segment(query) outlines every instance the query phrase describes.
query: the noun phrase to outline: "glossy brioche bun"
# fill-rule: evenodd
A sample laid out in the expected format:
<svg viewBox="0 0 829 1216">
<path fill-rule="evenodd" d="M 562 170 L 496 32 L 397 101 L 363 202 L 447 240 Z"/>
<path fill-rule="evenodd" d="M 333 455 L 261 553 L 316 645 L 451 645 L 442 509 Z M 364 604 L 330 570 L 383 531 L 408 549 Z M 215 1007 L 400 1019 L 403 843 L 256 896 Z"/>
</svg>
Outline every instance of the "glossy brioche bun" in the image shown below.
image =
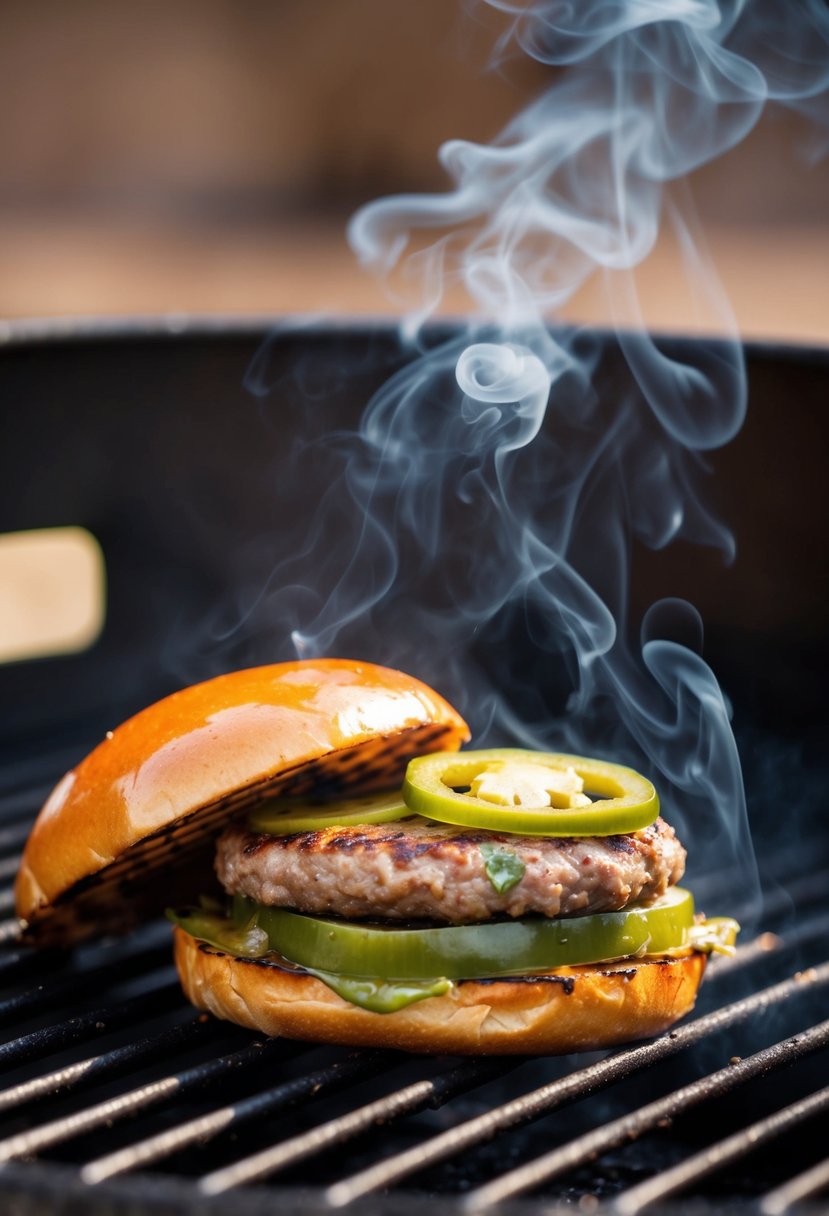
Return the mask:
<svg viewBox="0 0 829 1216">
<path fill-rule="evenodd" d="M 370 1013 L 342 999 L 314 976 L 269 959 L 250 960 L 232 957 L 175 929 L 175 960 L 184 991 L 191 1003 L 221 1018 L 272 1036 L 356 1046 L 385 1047 L 416 1052 L 458 1054 L 557 1054 L 602 1048 L 659 1034 L 692 1009 L 706 963 L 706 955 L 695 950 L 681 956 L 559 968 L 545 976 L 457 982 L 446 995 L 428 998 L 391 1014 Z"/>
<path fill-rule="evenodd" d="M 411 676 L 371 664 L 333 658 L 284 663 L 231 673 L 182 690 L 145 709 L 113 731 L 57 785 L 41 811 L 25 847 L 15 887 L 16 910 L 29 939 L 41 944 L 69 944 L 95 931 L 122 930 L 169 905 L 194 899 L 212 871 L 213 840 L 229 816 L 275 793 L 328 795 L 394 787 L 412 756 L 435 750 L 454 750 L 470 736 L 465 723 L 445 700 Z"/>
</svg>

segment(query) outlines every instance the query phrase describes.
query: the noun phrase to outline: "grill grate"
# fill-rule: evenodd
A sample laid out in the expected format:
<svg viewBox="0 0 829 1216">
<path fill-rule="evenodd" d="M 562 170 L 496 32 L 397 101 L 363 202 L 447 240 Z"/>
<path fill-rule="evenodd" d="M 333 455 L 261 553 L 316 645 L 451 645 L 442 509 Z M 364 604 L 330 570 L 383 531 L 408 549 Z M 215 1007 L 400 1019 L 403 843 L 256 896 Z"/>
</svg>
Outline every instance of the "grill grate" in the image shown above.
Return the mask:
<svg viewBox="0 0 829 1216">
<path fill-rule="evenodd" d="M 712 1187 L 729 1171 L 741 1170 L 735 1199 L 769 1216 L 793 1210 L 829 1188 L 829 1173 L 816 1132 L 829 1107 L 825 1068 L 829 1031 L 829 965 L 824 952 L 829 926 L 829 872 L 817 856 L 807 873 L 794 853 L 791 880 L 767 901 L 763 932 L 730 959 L 712 961 L 696 1017 L 656 1040 L 605 1055 L 557 1061 L 423 1059 L 262 1040 L 198 1014 L 184 1004 L 170 962 L 168 925 L 156 923 L 120 941 L 82 946 L 71 959 L 55 951 L 34 954 L 16 944 L 14 921 L 1 923 L 0 1068 L 0 1203 L 26 1194 L 29 1213 L 48 1211 L 58 1195 L 67 1212 L 219 1212 L 231 1201 L 239 1216 L 281 1208 L 301 1212 L 413 1210 L 423 1192 L 440 1195 L 445 1210 L 468 1213 L 498 1206 L 533 1211 L 578 1199 L 582 1211 L 605 1205 L 622 1214 L 694 1200 L 711 1205 Z M 0 801 L 0 908 L 11 906 L 10 879 L 42 789 L 17 787 Z M 780 1143 L 789 1146 L 756 1162 L 755 1149 Z"/>
<path fill-rule="evenodd" d="M 798 1036 L 734 1063 L 602 1127 L 576 1139 L 479 1189 L 469 1197 L 468 1206 L 485 1207 L 530 1189 L 593 1160 L 603 1153 L 656 1128 L 669 1125 L 671 1119 L 697 1104 L 717 1097 L 755 1077 L 772 1071 L 826 1046 L 829 1041 L 829 1021 Z M 761 1126 L 766 1139 L 788 1124 L 776 1125 L 773 1119 L 754 1126 L 672 1171 L 665 1172 L 622 1196 L 616 1203 L 626 1212 L 636 1211 L 653 1199 L 669 1194 L 713 1168 L 720 1159 L 724 1162 L 750 1151 Z M 825 1108 L 829 1091 L 825 1090 L 788 1111 L 787 1122 L 791 1123 Z M 816 1098 L 822 1105 L 814 1106 Z"/>
<path fill-rule="evenodd" d="M 582 1069 L 577 1069 L 564 1078 L 456 1128 L 429 1143 L 339 1183 L 328 1192 L 328 1200 L 338 1207 L 380 1187 L 389 1186 L 416 1171 L 467 1149 L 505 1129 L 540 1117 L 567 1103 L 596 1092 L 670 1057 L 728 1026 L 737 1024 L 755 1013 L 792 998 L 802 980 L 796 977 L 681 1027 L 646 1045 L 629 1049 Z M 560 1171 L 555 1167 L 546 1175 L 542 1162 L 537 1162 L 538 1176 L 516 1176 L 512 1181 L 504 1175 L 495 1186 L 503 1189 L 480 1198 L 481 1203 L 498 1200 L 527 1188 Z M 592 1142 L 585 1155 L 569 1163 L 574 1166 L 595 1156 L 605 1145 Z M 815 971 L 811 981 L 822 986 L 829 984 L 828 965 Z M 607 1146 L 622 1142 L 633 1129 L 626 1126 L 620 1139 L 608 1138 Z"/>
</svg>

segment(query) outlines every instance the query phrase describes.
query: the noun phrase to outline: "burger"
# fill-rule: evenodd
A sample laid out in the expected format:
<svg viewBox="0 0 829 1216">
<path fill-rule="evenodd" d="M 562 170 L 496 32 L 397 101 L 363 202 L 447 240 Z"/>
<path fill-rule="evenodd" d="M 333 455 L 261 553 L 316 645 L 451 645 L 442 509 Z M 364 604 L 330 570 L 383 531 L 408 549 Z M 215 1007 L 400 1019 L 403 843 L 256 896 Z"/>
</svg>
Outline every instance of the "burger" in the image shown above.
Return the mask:
<svg viewBox="0 0 829 1216">
<path fill-rule="evenodd" d="M 661 817 L 653 784 L 629 768 L 591 758 L 513 749 L 459 751 L 470 735 L 465 722 L 442 697 L 413 677 L 368 663 L 328 659 L 278 664 L 224 675 L 175 693 L 124 722 L 57 784 L 32 828 L 14 890 L 25 939 L 36 945 L 69 946 L 92 934 L 121 932 L 166 908 L 173 923 L 175 961 L 185 994 L 198 1008 L 272 1036 L 438 1053 L 553 1053 L 602 1047 L 659 1033 L 692 1009 L 710 950 L 731 950 L 737 925 L 728 919 L 706 921 L 695 914 L 691 895 L 677 885 L 684 871 L 685 849 Z"/>
</svg>

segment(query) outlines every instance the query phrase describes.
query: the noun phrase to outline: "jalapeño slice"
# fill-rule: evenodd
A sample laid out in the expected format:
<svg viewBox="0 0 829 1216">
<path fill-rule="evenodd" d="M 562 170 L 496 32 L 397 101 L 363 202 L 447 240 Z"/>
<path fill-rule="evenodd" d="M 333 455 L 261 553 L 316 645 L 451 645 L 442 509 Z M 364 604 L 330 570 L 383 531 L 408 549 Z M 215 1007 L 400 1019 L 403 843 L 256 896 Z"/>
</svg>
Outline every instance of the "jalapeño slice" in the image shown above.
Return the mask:
<svg viewBox="0 0 829 1216">
<path fill-rule="evenodd" d="M 561 837 L 617 835 L 636 831 L 651 824 L 659 814 L 659 799 L 651 782 L 630 768 L 597 759 L 565 754 L 537 752 L 520 749 L 495 749 L 460 753 L 433 753 L 409 761 L 402 792 L 410 811 L 441 822 L 524 835 Z M 540 785 L 551 787 L 547 797 L 551 805 L 529 805 L 518 791 L 511 801 L 509 774 L 520 770 L 522 779 L 537 766 L 541 771 L 537 783 L 522 781 L 524 788 Z M 502 804 L 477 795 L 471 791 L 483 774 L 504 777 L 494 795 Z M 581 780 L 587 797 L 568 793 L 574 777 Z M 563 793 L 558 795 L 555 786 L 558 773 Z"/>
<path fill-rule="evenodd" d="M 508 922 L 427 928 L 398 928 L 315 917 L 283 909 L 265 907 L 237 897 L 234 914 L 241 920 L 252 921 L 267 934 L 271 948 L 292 962 L 316 972 L 389 981 L 431 981 L 438 977 L 453 979 L 491 978 L 548 971 L 557 967 L 606 961 L 644 954 L 658 954 L 688 946 L 694 924 L 693 896 L 682 888 L 673 888 L 651 905 L 632 905 L 621 911 L 558 919 L 528 918 Z"/>
<path fill-rule="evenodd" d="M 337 802 L 314 803 L 298 800 L 272 799 L 264 803 L 249 815 L 248 824 L 254 830 L 277 836 L 318 830 L 329 827 L 363 825 L 392 821 L 412 815 L 399 790 L 357 797 Z"/>
</svg>

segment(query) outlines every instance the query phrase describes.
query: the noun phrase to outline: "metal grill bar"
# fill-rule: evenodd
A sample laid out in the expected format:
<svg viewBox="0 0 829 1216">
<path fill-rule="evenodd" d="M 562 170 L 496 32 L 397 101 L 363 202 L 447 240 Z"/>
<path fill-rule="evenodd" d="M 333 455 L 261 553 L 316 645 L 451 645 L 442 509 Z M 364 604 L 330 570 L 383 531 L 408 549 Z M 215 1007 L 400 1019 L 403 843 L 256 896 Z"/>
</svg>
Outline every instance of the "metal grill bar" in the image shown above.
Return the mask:
<svg viewBox="0 0 829 1216">
<path fill-rule="evenodd" d="M 9 881 L 15 878 L 19 866 L 20 856 L 16 851 L 14 854 L 4 857 L 0 859 L 0 881 Z"/>
<path fill-rule="evenodd" d="M 765 1195 L 758 1206 L 763 1216 L 781 1216 L 796 1204 L 804 1200 L 818 1195 L 829 1187 L 829 1157 L 813 1167 L 797 1175 Z"/>
<path fill-rule="evenodd" d="M 243 1068 L 251 1064 L 260 1064 L 284 1048 L 280 1040 L 272 1040 L 265 1043 L 255 1043 L 236 1052 L 210 1060 L 183 1071 L 140 1086 L 116 1097 L 0 1141 L 0 1162 L 30 1156 L 44 1149 L 76 1137 L 104 1124 L 110 1125 L 119 1119 L 210 1081 L 237 1068 Z"/>
<path fill-rule="evenodd" d="M 163 970 L 149 990 L 127 1001 L 88 1012 L 30 1033 L 0 1045 L 0 1067 L 12 1067 L 55 1052 L 71 1044 L 139 1021 L 181 1004 L 181 992 L 180 985 L 173 969 L 168 967 Z"/>
<path fill-rule="evenodd" d="M 0 921 L 0 944 L 4 944 L 18 941 L 21 935 L 21 931 L 19 921 L 14 917 L 9 919 Z"/>
<path fill-rule="evenodd" d="M 215 1024 L 197 1015 L 179 1025 L 158 1035 L 138 1040 L 109 1052 L 82 1060 L 0 1091 L 0 1113 L 80 1086 L 116 1076 L 136 1065 L 150 1063 L 182 1043 L 193 1044 L 215 1032 Z"/>
<path fill-rule="evenodd" d="M 6 792 L 0 794 L 0 815 L 5 822 L 12 821 L 11 825 L 0 828 L 0 848 L 4 843 L 4 832 L 12 830 L 17 820 L 24 820 L 27 834 L 33 820 L 35 811 L 45 800 L 54 784 L 31 784 L 26 781 L 16 783 L 16 788 L 11 788 L 14 783 L 11 773 L 7 771 L 3 773 L 8 785 Z M 41 766 L 38 764 L 38 776 L 41 776 Z M 66 770 L 60 768 L 53 771 L 61 772 Z"/>
<path fill-rule="evenodd" d="M 56 949 L 49 948 L 37 950 L 21 946 L 17 951 L 0 955 L 0 980 L 15 982 L 23 980 L 31 973 L 40 976 L 49 972 L 54 964 L 72 966 L 76 977 L 89 977 L 93 970 L 75 957 Z M 141 931 L 139 940 L 122 939 L 117 945 L 105 947 L 105 957 L 111 961 L 97 966 L 105 979 L 120 962 L 135 957 L 139 951 L 149 951 L 154 947 L 160 952 L 164 949 L 163 962 L 169 960 L 169 927 L 163 923 L 156 932 L 151 927 Z M 0 944 L 4 941 L 2 931 L 7 928 L 16 940 L 20 935 L 19 921 L 14 920 L 0 922 Z M 99 949 L 96 953 L 100 959 L 103 952 Z"/>
<path fill-rule="evenodd" d="M 309 1131 L 242 1159 L 229 1166 L 206 1175 L 199 1180 L 198 1187 L 202 1194 L 215 1195 L 266 1177 L 295 1164 L 328 1148 L 353 1138 L 377 1123 L 385 1123 L 401 1115 L 420 1110 L 429 1105 L 439 1105 L 480 1080 L 501 1074 L 510 1066 L 502 1061 L 475 1060 L 466 1062 L 440 1077 L 416 1082 Z"/>
<path fill-rule="evenodd" d="M 7 853 L 14 851 L 19 854 L 25 844 L 31 830 L 32 822 L 31 812 L 29 812 L 21 823 L 6 824 L 0 828 L 0 852 Z"/>
<path fill-rule="evenodd" d="M 422 1144 L 387 1159 L 331 1186 L 326 1192 L 326 1201 L 333 1206 L 344 1206 L 359 1197 L 395 1183 L 412 1174 L 489 1140 L 499 1132 L 531 1122 L 566 1104 L 587 1096 L 677 1054 L 719 1031 L 743 1022 L 755 1013 L 793 998 L 808 985 L 829 986 L 829 962 L 805 976 L 798 975 L 679 1027 L 658 1039 L 617 1053 L 459 1125 Z"/>
<path fill-rule="evenodd" d="M 265 1114 L 272 1115 L 297 1103 L 303 1098 L 322 1094 L 342 1085 L 367 1078 L 386 1067 L 390 1057 L 386 1054 L 372 1052 L 352 1056 L 246 1099 L 223 1107 L 88 1163 L 81 1171 L 83 1182 L 96 1184 L 114 1176 L 160 1160 L 195 1143 L 203 1143 L 221 1132 L 241 1125 Z"/>
<path fill-rule="evenodd" d="M 91 750 L 89 734 L 78 737 L 83 740 L 74 746 L 63 746 L 50 751 L 49 756 L 31 755 L 21 758 L 6 758 L 3 767 L 5 789 L 0 806 L 4 812 L 26 811 L 32 818 L 32 808 L 39 808 L 49 795 L 59 778 L 76 764 L 80 756 Z M 54 775 L 45 780 L 44 773 Z"/>
<path fill-rule="evenodd" d="M 694 1182 L 737 1160 L 809 1119 L 829 1110 L 829 1086 L 755 1123 L 674 1167 L 663 1172 L 628 1190 L 615 1201 L 614 1208 L 621 1216 L 630 1216 L 656 1201 L 674 1194 Z"/>
<path fill-rule="evenodd" d="M 0 1001 L 0 1025 L 8 1024 L 19 1016 L 47 1012 L 49 1008 L 54 1008 L 56 1003 L 84 996 L 97 981 L 104 980 L 109 988 L 121 981 L 163 966 L 169 962 L 170 948 L 154 947 L 129 955 L 106 959 L 104 963 L 86 970 L 74 971 L 39 985 L 34 989 Z"/>
<path fill-rule="evenodd" d="M 468 1211 L 484 1208 L 532 1189 L 642 1135 L 700 1103 L 721 1095 L 753 1078 L 791 1063 L 829 1044 L 829 1020 L 792 1038 L 776 1044 L 669 1094 L 632 1113 L 612 1121 L 514 1170 L 508 1172 L 470 1193 L 464 1205 Z M 668 1171 L 659 1176 L 660 1181 L 676 1171 Z M 665 1195 L 684 1184 L 677 1183 L 677 1187 L 666 1190 Z M 658 1198 L 664 1193 L 658 1190 L 653 1197 Z M 638 1202 L 629 1211 L 638 1210 Z"/>
</svg>

